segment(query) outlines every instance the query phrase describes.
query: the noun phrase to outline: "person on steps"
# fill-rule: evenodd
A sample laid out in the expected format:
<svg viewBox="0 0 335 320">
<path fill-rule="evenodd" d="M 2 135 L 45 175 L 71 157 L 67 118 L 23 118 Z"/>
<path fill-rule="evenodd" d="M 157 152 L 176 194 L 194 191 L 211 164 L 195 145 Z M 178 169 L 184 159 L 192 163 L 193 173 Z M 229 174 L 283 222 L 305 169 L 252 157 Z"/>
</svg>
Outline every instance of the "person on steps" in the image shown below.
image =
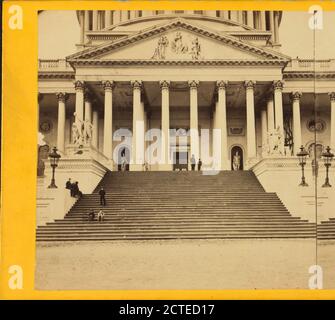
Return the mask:
<svg viewBox="0 0 335 320">
<path fill-rule="evenodd" d="M 78 181 L 76 181 L 73 185 L 72 183 L 72 187 L 73 197 L 81 198 L 82 194 L 81 190 L 80 192 Z"/>
<path fill-rule="evenodd" d="M 104 221 L 104 214 L 103 210 L 99 209 L 101 210 L 98 212 L 98 221 L 100 222 Z"/>
<path fill-rule="evenodd" d="M 191 170 L 194 171 L 195 169 L 196 161 L 193 153 L 192 156 L 190 160 L 191 162 Z"/>
<path fill-rule="evenodd" d="M 199 157 L 198 164 L 198 171 L 201 171 L 202 163 L 201 159 Z"/>
<path fill-rule="evenodd" d="M 91 210 L 88 214 L 88 220 L 90 221 L 94 221 L 95 219 L 95 215 L 94 210 Z"/>
<path fill-rule="evenodd" d="M 72 196 L 72 184 L 71 179 L 70 177 L 66 183 L 65 188 L 70 191 L 70 195 Z"/>
<path fill-rule="evenodd" d="M 100 198 L 100 205 L 106 206 L 104 205 L 106 205 L 106 201 L 105 196 L 106 193 L 103 187 L 102 186 L 99 192 Z"/>
</svg>

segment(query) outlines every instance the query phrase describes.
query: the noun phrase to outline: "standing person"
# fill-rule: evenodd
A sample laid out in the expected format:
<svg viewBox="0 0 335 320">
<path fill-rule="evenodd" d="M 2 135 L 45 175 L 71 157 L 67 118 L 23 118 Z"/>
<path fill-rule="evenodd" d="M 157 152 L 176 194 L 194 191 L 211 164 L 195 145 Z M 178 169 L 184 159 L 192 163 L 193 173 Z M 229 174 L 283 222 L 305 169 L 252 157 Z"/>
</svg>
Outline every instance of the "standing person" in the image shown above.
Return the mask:
<svg viewBox="0 0 335 320">
<path fill-rule="evenodd" d="M 194 155 L 195 154 L 192 154 L 191 161 L 191 170 L 194 171 L 195 169 L 196 161 Z"/>
<path fill-rule="evenodd" d="M 99 192 L 100 198 L 100 205 L 106 206 L 104 205 L 106 205 L 106 201 L 105 196 L 106 193 L 103 187 L 102 186 Z"/>
<path fill-rule="evenodd" d="M 98 221 L 101 222 L 104 220 L 104 214 L 103 210 L 99 209 L 101 210 L 98 212 Z"/>
<path fill-rule="evenodd" d="M 198 164 L 198 171 L 201 171 L 202 162 L 200 158 L 199 157 Z"/>
<path fill-rule="evenodd" d="M 70 195 L 72 196 L 72 184 L 71 179 L 70 177 L 66 183 L 65 188 L 66 189 L 70 191 Z"/>
</svg>

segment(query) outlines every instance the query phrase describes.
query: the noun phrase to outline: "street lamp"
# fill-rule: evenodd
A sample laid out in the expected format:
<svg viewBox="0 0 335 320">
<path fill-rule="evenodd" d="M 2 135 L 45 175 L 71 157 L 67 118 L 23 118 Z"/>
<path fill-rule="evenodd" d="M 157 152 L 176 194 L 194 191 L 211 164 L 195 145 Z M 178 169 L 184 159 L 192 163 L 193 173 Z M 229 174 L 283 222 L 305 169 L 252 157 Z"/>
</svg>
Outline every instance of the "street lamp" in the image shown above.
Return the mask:
<svg viewBox="0 0 335 320">
<path fill-rule="evenodd" d="M 301 186 L 308 186 L 308 185 L 305 180 L 304 171 L 304 167 L 306 164 L 306 159 L 309 154 L 308 153 L 304 148 L 302 145 L 300 148 L 300 152 L 297 153 L 297 155 L 299 159 L 299 165 L 301 166 L 302 170 L 302 179 L 300 184 L 298 185 Z"/>
<path fill-rule="evenodd" d="M 55 146 L 52 151 L 49 155 L 50 160 L 50 164 L 52 168 L 52 177 L 50 185 L 49 184 L 48 188 L 57 188 L 56 184 L 55 183 L 55 169 L 58 165 L 58 162 L 61 157 L 61 155 L 57 153 L 57 149 Z"/>
<path fill-rule="evenodd" d="M 329 182 L 329 167 L 331 166 L 331 162 L 334 156 L 334 154 L 330 152 L 330 148 L 331 147 L 327 146 L 326 151 L 321 154 L 322 157 L 324 161 L 324 164 L 326 168 L 326 174 L 325 183 L 321 186 L 324 187 L 331 187 L 330 183 Z"/>
</svg>

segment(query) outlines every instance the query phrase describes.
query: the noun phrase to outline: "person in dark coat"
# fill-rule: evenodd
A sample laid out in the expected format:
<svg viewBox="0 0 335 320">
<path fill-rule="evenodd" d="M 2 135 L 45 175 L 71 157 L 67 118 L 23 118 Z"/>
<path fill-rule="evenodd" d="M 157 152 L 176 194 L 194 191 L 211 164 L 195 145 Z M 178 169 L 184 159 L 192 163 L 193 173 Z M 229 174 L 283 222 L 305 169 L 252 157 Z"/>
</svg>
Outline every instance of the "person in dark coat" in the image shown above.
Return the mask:
<svg viewBox="0 0 335 320">
<path fill-rule="evenodd" d="M 70 195 L 73 196 L 72 193 L 72 184 L 71 179 L 70 177 L 66 183 L 65 188 L 69 190 L 70 191 Z"/>
<path fill-rule="evenodd" d="M 104 205 L 106 205 L 106 201 L 105 196 L 106 193 L 103 187 L 102 186 L 99 192 L 100 198 L 100 205 L 106 206 Z"/>
<path fill-rule="evenodd" d="M 93 210 L 91 210 L 88 214 L 88 220 L 90 221 L 94 221 L 95 219 L 95 214 Z"/>
<path fill-rule="evenodd" d="M 79 188 L 78 181 L 76 181 L 72 186 L 72 188 L 73 196 L 76 197 L 80 198 L 82 195 L 82 193 Z"/>
<path fill-rule="evenodd" d="M 200 158 L 199 157 L 198 166 L 198 171 L 201 171 L 202 162 Z"/>
</svg>

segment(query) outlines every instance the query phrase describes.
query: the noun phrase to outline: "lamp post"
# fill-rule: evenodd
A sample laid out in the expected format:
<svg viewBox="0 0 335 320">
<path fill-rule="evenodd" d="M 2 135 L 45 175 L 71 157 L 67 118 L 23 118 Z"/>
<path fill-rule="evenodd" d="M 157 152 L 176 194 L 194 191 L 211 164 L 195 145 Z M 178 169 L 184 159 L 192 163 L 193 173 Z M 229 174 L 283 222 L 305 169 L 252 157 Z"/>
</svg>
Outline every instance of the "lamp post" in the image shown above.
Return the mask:
<svg viewBox="0 0 335 320">
<path fill-rule="evenodd" d="M 321 186 L 324 187 L 331 187 L 330 183 L 329 182 L 329 167 L 331 166 L 331 162 L 334 156 L 334 154 L 330 152 L 330 148 L 331 147 L 327 146 L 326 151 L 322 153 L 322 157 L 324 161 L 324 164 L 326 168 L 326 174 L 325 183 Z"/>
<path fill-rule="evenodd" d="M 302 173 L 301 184 L 300 182 L 299 186 L 308 186 L 308 185 L 305 180 L 304 171 L 304 167 L 306 164 L 306 159 L 309 154 L 308 153 L 304 148 L 302 145 L 300 148 L 300 152 L 297 153 L 297 155 L 299 159 L 299 165 L 300 165 L 302 169 Z"/>
<path fill-rule="evenodd" d="M 61 157 L 61 155 L 57 153 L 57 149 L 55 146 L 52 151 L 49 155 L 50 160 L 50 164 L 52 168 L 52 177 L 50 185 L 49 184 L 48 188 L 57 188 L 56 184 L 55 183 L 55 169 L 58 165 L 58 162 Z"/>
</svg>

